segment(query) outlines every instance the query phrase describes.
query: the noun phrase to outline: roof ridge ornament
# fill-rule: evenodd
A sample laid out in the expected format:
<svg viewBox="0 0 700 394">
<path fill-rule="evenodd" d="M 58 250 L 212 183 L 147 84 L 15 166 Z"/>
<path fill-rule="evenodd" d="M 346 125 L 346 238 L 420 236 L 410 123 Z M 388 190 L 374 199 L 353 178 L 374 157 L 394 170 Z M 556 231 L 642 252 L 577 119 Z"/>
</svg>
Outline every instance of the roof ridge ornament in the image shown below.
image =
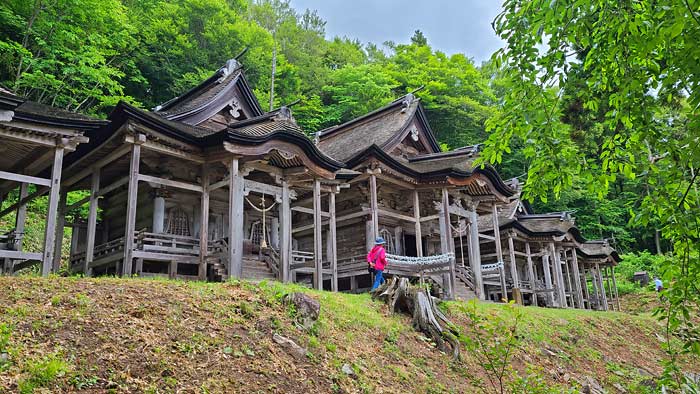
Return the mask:
<svg viewBox="0 0 700 394">
<path fill-rule="evenodd" d="M 219 70 L 222 74 L 222 76 L 216 81 L 219 83 L 223 82 L 228 76 L 241 66 L 241 64 L 234 58 L 227 60 L 226 64 Z"/>
<path fill-rule="evenodd" d="M 413 93 L 409 93 L 405 95 L 403 100 L 402 101 L 403 109 L 402 107 L 401 113 L 405 113 L 411 105 L 415 100 L 416 99 L 414 94 Z"/>
<path fill-rule="evenodd" d="M 292 111 L 289 107 L 285 106 L 281 106 L 277 112 L 273 117 L 272 119 L 275 121 L 290 121 L 294 122 L 294 117 L 293 119 Z"/>
</svg>

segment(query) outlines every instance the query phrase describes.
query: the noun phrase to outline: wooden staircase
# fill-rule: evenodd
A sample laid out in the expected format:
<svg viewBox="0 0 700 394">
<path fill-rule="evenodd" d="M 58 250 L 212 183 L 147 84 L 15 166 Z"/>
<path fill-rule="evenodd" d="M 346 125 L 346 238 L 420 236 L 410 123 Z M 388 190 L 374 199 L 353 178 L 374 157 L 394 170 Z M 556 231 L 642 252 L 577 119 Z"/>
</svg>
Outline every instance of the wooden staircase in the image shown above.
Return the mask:
<svg viewBox="0 0 700 394">
<path fill-rule="evenodd" d="M 468 267 L 464 267 L 458 266 L 456 269 L 455 294 L 455 299 L 462 301 L 468 301 L 477 298 L 474 288 L 472 276 L 471 271 Z"/>
<path fill-rule="evenodd" d="M 255 281 L 270 280 L 276 280 L 278 275 L 271 269 L 268 261 L 265 260 L 270 257 L 250 254 L 243 256 L 242 263 L 243 268 L 242 277 L 244 279 Z M 216 281 L 225 281 L 229 279 L 229 274 L 227 269 L 228 263 L 228 247 L 225 241 L 221 240 L 215 244 L 214 248 L 207 260 L 209 280 Z"/>
</svg>

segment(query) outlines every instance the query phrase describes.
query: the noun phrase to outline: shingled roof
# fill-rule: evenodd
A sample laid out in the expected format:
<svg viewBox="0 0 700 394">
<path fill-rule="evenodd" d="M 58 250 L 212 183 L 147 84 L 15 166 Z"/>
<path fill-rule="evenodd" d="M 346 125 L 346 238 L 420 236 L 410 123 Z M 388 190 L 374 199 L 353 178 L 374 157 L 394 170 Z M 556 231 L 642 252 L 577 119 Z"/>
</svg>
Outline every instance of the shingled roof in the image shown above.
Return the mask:
<svg viewBox="0 0 700 394">
<path fill-rule="evenodd" d="M 428 130 L 426 137 L 434 151 L 439 152 L 439 147 L 430 129 L 420 104 L 420 100 L 410 94 L 400 98 L 385 106 L 348 122 L 324 130 L 319 133 L 319 148 L 328 155 L 338 160 L 345 161 L 373 145 L 386 148 L 388 144 L 394 142 L 394 138 L 405 129 L 416 116 L 424 123 L 424 127 Z"/>
<path fill-rule="evenodd" d="M 448 152 L 442 152 L 416 156 L 408 159 L 407 166 L 420 172 L 424 173 L 447 170 L 451 170 L 463 172 L 472 172 L 474 169 L 473 162 L 478 156 L 476 147 L 471 146 Z"/>
<path fill-rule="evenodd" d="M 257 117 L 264 113 L 258 101 L 244 77 L 242 65 L 235 59 L 229 59 L 225 65 L 215 72 L 212 76 L 183 94 L 168 101 L 154 108 L 154 113 L 168 120 L 176 120 L 186 123 L 195 125 L 210 117 L 226 106 L 233 105 L 234 96 L 239 95 L 251 112 L 248 117 Z"/>
</svg>

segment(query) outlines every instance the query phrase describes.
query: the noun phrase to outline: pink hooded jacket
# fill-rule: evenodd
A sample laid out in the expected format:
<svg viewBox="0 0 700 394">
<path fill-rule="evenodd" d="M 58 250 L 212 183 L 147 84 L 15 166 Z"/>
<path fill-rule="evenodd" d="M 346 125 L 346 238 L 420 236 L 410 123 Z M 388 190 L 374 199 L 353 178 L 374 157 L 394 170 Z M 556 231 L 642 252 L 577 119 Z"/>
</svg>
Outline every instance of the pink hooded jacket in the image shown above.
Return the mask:
<svg viewBox="0 0 700 394">
<path fill-rule="evenodd" d="M 372 249 L 367 256 L 367 262 L 370 263 L 375 262 L 374 269 L 383 271 L 387 263 L 386 260 L 386 251 L 382 245 L 375 245 Z"/>
</svg>

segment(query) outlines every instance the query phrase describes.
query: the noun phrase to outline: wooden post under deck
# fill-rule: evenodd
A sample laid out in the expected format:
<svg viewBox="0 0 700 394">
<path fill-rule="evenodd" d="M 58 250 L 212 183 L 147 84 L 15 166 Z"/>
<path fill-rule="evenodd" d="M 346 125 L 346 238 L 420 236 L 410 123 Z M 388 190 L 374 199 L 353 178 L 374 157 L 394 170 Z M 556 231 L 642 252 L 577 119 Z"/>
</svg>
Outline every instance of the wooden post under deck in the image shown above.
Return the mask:
<svg viewBox="0 0 700 394">
<path fill-rule="evenodd" d="M 372 237 L 375 238 L 379 237 L 378 218 L 378 197 L 376 175 L 372 173 L 369 178 L 370 194 L 371 222 L 372 220 Z M 374 238 L 370 242 L 374 243 Z"/>
<path fill-rule="evenodd" d="M 544 274 L 545 280 L 546 298 L 548 302 L 546 306 L 558 306 L 558 302 L 555 299 L 553 292 L 552 293 L 553 287 L 552 278 L 549 261 L 550 257 L 547 253 L 543 253 L 542 260 Z"/>
<path fill-rule="evenodd" d="M 127 204 L 126 221 L 124 239 L 124 255 L 121 270 L 121 275 L 127 277 L 132 274 L 132 270 L 136 215 L 138 191 L 138 181 L 140 161 L 140 153 L 141 145 L 135 142 L 132 147 L 130 163 Z M 145 136 L 141 136 L 136 140 L 141 141 L 145 140 Z"/>
<path fill-rule="evenodd" d="M 67 192 L 61 191 L 60 196 L 56 226 L 56 238 L 54 248 L 54 254 L 52 268 L 52 272 L 56 273 L 60 271 L 62 252 L 64 231 L 65 229 L 65 220 L 67 212 Z"/>
<path fill-rule="evenodd" d="M 99 190 L 101 170 L 100 168 L 94 168 L 91 177 L 91 187 L 89 204 L 89 208 L 87 228 L 86 255 L 82 270 L 84 276 L 91 276 L 92 272 L 90 265 L 94 259 L 94 249 L 95 243 L 97 218 L 98 204 L 98 198 L 97 194 Z"/>
<path fill-rule="evenodd" d="M 582 287 L 584 295 L 584 309 L 592 309 L 591 302 L 590 294 L 589 293 L 587 277 L 587 273 L 585 268 L 582 268 L 580 272 L 580 283 Z"/>
<path fill-rule="evenodd" d="M 611 277 L 611 271 L 612 273 L 611 267 L 605 267 L 606 277 L 606 282 L 608 287 L 608 291 L 610 295 L 610 299 L 608 303 L 610 308 L 610 309 L 615 310 L 616 305 L 615 304 L 614 296 L 614 292 L 612 288 Z"/>
<path fill-rule="evenodd" d="M 413 210 L 415 222 L 415 227 L 416 249 L 416 253 L 418 257 L 423 257 L 422 242 L 422 234 L 420 218 L 420 204 L 418 191 L 414 189 L 413 194 Z"/>
<path fill-rule="evenodd" d="M 500 227 L 498 218 L 498 214 L 497 205 L 494 203 L 492 206 L 492 217 L 494 236 L 495 245 L 496 249 L 497 263 L 501 264 L 501 267 L 499 269 L 499 275 L 501 284 L 502 294 L 502 298 L 507 301 L 508 300 L 508 296 L 505 278 L 505 274 L 503 254 L 500 236 Z"/>
<path fill-rule="evenodd" d="M 210 179 L 207 164 L 203 164 L 201 171 L 202 172 L 201 176 L 202 190 L 200 204 L 201 202 L 200 215 L 200 242 L 198 276 L 198 280 L 206 280 L 207 272 L 208 237 L 209 221 L 209 187 Z"/>
<path fill-rule="evenodd" d="M 23 247 L 24 233 L 27 215 L 27 203 L 23 204 L 20 204 L 17 208 L 15 220 L 15 233 L 19 238 L 19 242 L 16 242 L 15 247 L 17 251 L 22 251 Z M 21 201 L 28 196 L 28 188 L 29 184 L 25 182 L 20 182 L 18 201 Z M 14 261 L 8 258 L 9 259 L 5 259 L 5 268 L 4 273 L 7 275 L 12 275 L 14 268 Z M 1 199 L 0 204 L 1 206 L 2 200 Z"/>
<path fill-rule="evenodd" d="M 513 282 L 513 289 L 520 289 L 519 278 L 517 268 L 517 263 L 515 255 L 515 251 L 514 242 L 512 234 L 508 234 L 508 242 L 510 265 L 510 269 L 511 275 Z"/>
<path fill-rule="evenodd" d="M 534 306 L 538 306 L 537 296 L 536 289 L 536 282 L 534 269 L 531 252 L 530 243 L 526 242 L 525 244 L 528 269 L 528 275 L 530 279 L 531 288 L 532 292 L 532 303 Z"/>
<path fill-rule="evenodd" d="M 602 304 L 602 310 L 607 311 L 608 309 L 608 304 L 606 292 L 604 285 L 603 278 L 603 274 L 601 270 L 600 269 L 600 264 L 596 262 L 595 266 L 596 274 L 597 272 L 598 282 L 599 288 L 602 301 L 601 306 Z"/>
<path fill-rule="evenodd" d="M 550 253 L 553 270 L 552 271 L 554 279 L 555 290 L 557 303 L 557 306 L 566 308 L 567 306 L 564 290 L 563 275 L 561 275 L 561 262 L 554 242 L 549 242 L 549 253 Z"/>
<path fill-rule="evenodd" d="M 337 255 L 336 225 L 335 193 L 330 191 L 329 196 L 329 225 L 330 249 L 330 262 L 332 274 L 331 283 L 331 291 L 338 292 L 338 278 Z"/>
<path fill-rule="evenodd" d="M 315 276 L 314 274 L 315 288 L 318 290 L 323 290 L 322 252 L 323 247 L 322 238 L 322 228 L 321 205 L 321 190 L 320 180 L 316 179 L 313 184 L 313 199 L 314 221 L 314 244 Z"/>
<path fill-rule="evenodd" d="M 60 146 L 55 148 L 50 185 L 48 209 L 46 221 L 44 248 L 42 263 L 42 276 L 48 276 L 51 270 L 53 262 L 56 225 L 58 204 L 64 151 L 64 147 Z"/>
<path fill-rule="evenodd" d="M 456 260 L 454 257 L 454 248 L 450 215 L 449 208 L 449 194 L 447 188 L 442 188 L 442 211 L 444 227 L 444 234 L 446 245 L 446 253 L 452 253 L 453 257 L 450 264 L 448 278 L 447 282 L 449 290 L 448 294 L 450 299 L 455 299 L 454 291 L 456 284 L 456 275 L 455 268 Z M 445 249 L 443 249 L 443 253 L 445 253 Z"/>
<path fill-rule="evenodd" d="M 281 221 L 280 226 L 282 230 L 280 251 L 281 263 L 281 280 L 285 283 L 289 282 L 290 278 L 291 245 L 291 214 L 289 188 L 288 180 L 282 180 L 282 201 L 280 209 L 280 215 Z"/>
<path fill-rule="evenodd" d="M 618 294 L 618 290 L 616 282 L 614 266 L 611 266 L 612 280 L 613 285 L 614 289 L 615 300 L 617 305 L 617 311 L 621 311 L 620 299 Z"/>
<path fill-rule="evenodd" d="M 598 285 L 598 281 L 595 268 L 591 268 L 590 270 L 589 268 L 589 274 L 590 272 L 594 296 L 596 300 L 595 310 L 601 310 L 602 308 L 602 297 L 600 293 Z M 590 309 L 593 309 L 592 304 Z M 590 300 L 589 303 L 590 305 Z"/>
<path fill-rule="evenodd" d="M 571 260 L 573 274 L 574 278 L 576 297 L 579 309 L 585 309 L 583 291 L 581 284 L 581 280 L 577 254 L 576 252 L 576 248 L 571 248 L 572 258 L 572 262 Z"/>
<path fill-rule="evenodd" d="M 229 263 L 228 272 L 231 277 L 238 279 L 242 278 L 243 239 L 244 183 L 244 177 L 241 170 L 238 158 L 233 157 L 228 165 L 230 170 L 229 181 L 229 243 L 228 248 L 229 256 Z"/>
<path fill-rule="evenodd" d="M 479 241 L 478 218 L 476 207 L 472 205 L 469 211 L 470 246 L 469 257 L 475 289 L 475 293 L 480 300 L 484 300 L 485 298 L 481 267 L 481 257 Z"/>
</svg>

